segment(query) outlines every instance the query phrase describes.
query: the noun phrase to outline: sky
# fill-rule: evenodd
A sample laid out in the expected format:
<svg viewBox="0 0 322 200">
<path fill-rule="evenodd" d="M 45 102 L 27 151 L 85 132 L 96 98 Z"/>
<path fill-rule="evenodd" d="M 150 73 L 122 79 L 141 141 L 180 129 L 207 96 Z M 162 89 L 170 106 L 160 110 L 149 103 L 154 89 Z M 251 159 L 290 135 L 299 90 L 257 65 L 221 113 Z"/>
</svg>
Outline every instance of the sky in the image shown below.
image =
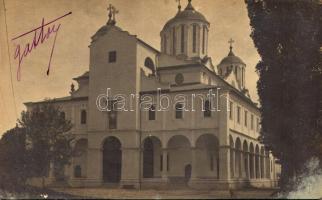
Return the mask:
<svg viewBox="0 0 322 200">
<path fill-rule="evenodd" d="M 89 58 L 89 45 L 93 34 L 107 22 L 107 6 L 112 3 L 119 11 L 116 17 L 117 25 L 131 34 L 136 35 L 147 43 L 160 50 L 160 32 L 165 23 L 177 13 L 177 0 L 23 0 L 1 0 L 0 5 L 0 135 L 5 131 L 15 126 L 17 119 L 20 115 L 21 111 L 25 110 L 24 102 L 37 101 L 49 98 L 68 96 L 73 79 L 88 70 Z M 233 38 L 234 53 L 246 63 L 246 85 L 253 100 L 257 103 L 258 99 L 256 88 L 258 77 L 254 69 L 260 58 L 250 36 L 251 31 L 246 6 L 243 0 L 193 0 L 192 3 L 196 10 L 202 13 L 210 23 L 209 38 L 209 54 L 215 66 L 228 54 L 229 48 L 228 39 Z M 43 18 L 45 23 L 64 15 L 69 12 L 73 13 L 56 22 L 61 24 L 56 39 L 55 47 L 52 57 L 50 75 L 46 75 L 51 50 L 55 37 L 51 36 L 41 45 L 37 46 L 28 56 L 23 59 L 21 66 L 21 81 L 17 80 L 18 59 L 14 59 L 14 55 L 17 45 L 22 45 L 33 40 L 33 34 L 29 34 L 15 40 L 11 40 L 17 36 L 40 26 Z M 181 0 L 182 7 L 186 8 L 187 0 Z M 7 34 L 6 32 L 5 15 L 7 24 Z M 7 11 L 4 12 L 4 2 Z"/>
</svg>

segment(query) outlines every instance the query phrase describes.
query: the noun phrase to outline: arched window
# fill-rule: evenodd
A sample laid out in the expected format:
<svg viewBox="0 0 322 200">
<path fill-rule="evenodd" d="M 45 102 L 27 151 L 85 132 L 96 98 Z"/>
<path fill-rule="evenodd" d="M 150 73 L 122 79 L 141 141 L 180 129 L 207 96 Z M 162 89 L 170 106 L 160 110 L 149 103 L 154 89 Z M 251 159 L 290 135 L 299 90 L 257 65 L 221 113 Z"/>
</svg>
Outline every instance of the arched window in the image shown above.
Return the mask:
<svg viewBox="0 0 322 200">
<path fill-rule="evenodd" d="M 244 122 L 246 128 L 248 125 L 248 111 L 245 111 L 244 115 L 245 113 L 244 118 L 245 121 Z"/>
<path fill-rule="evenodd" d="M 61 112 L 60 115 L 60 116 L 64 121 L 66 118 L 65 112 Z"/>
<path fill-rule="evenodd" d="M 153 106 L 152 104 L 149 110 L 149 120 L 155 120 L 156 118 L 156 112 L 154 104 Z"/>
<path fill-rule="evenodd" d="M 206 100 L 204 103 L 203 113 L 204 111 L 204 117 L 211 117 L 211 104 L 210 100 Z"/>
<path fill-rule="evenodd" d="M 203 34 L 202 47 L 202 53 L 205 54 L 205 43 L 206 37 L 205 39 L 206 35 L 206 26 L 204 26 L 203 29 Z"/>
<path fill-rule="evenodd" d="M 81 124 L 86 124 L 87 122 L 87 115 L 86 110 L 82 110 L 81 113 Z"/>
<path fill-rule="evenodd" d="M 164 47 L 162 48 L 164 48 L 164 52 L 167 53 L 167 37 L 165 34 L 163 38 Z"/>
<path fill-rule="evenodd" d="M 155 67 L 153 61 L 150 57 L 147 57 L 145 60 L 145 64 L 144 62 L 145 67 L 146 67 L 151 70 L 154 75 L 155 69 Z"/>
<path fill-rule="evenodd" d="M 74 168 L 74 177 L 77 178 L 81 178 L 82 177 L 81 166 L 80 165 L 76 165 Z"/>
<path fill-rule="evenodd" d="M 175 27 L 173 27 L 173 32 L 172 30 L 173 34 L 173 38 L 172 41 L 173 45 L 172 43 L 173 49 L 173 55 L 176 55 L 176 34 Z"/>
<path fill-rule="evenodd" d="M 230 101 L 229 106 L 229 117 L 232 121 L 233 119 L 233 102 Z"/>
<path fill-rule="evenodd" d="M 108 121 L 109 129 L 117 129 L 117 109 L 116 109 L 117 107 L 116 100 L 110 100 L 108 103 L 110 110 L 108 113 Z"/>
<path fill-rule="evenodd" d="M 175 118 L 178 119 L 182 119 L 183 117 L 183 104 L 181 103 L 177 103 L 175 106 Z"/>
<path fill-rule="evenodd" d="M 193 41 L 192 40 L 193 43 L 193 53 L 196 53 L 197 51 L 197 26 L 195 23 L 193 26 L 193 39 L 192 37 Z"/>
<path fill-rule="evenodd" d="M 185 33 L 185 29 L 184 25 L 181 25 L 181 53 L 184 53 L 185 44 L 184 46 L 185 39 L 185 35 L 184 31 Z"/>
</svg>

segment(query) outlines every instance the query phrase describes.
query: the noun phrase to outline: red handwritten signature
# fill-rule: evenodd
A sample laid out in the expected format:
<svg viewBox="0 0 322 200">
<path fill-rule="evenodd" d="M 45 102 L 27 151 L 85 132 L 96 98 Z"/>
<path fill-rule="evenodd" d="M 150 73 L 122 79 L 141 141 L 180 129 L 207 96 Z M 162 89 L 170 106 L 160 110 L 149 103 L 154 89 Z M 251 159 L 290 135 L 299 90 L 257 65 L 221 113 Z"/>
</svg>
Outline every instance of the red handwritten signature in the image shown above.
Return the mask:
<svg viewBox="0 0 322 200">
<path fill-rule="evenodd" d="M 42 17 L 42 21 L 40 26 L 34 29 L 24 33 L 12 39 L 12 41 L 13 41 L 26 35 L 31 33 L 35 33 L 34 34 L 32 42 L 28 42 L 23 48 L 23 51 L 20 44 L 17 44 L 16 47 L 14 57 L 15 60 L 18 59 L 17 80 L 20 81 L 21 77 L 21 68 L 23 60 L 39 45 L 44 43 L 44 42 L 50 38 L 50 36 L 54 35 L 54 41 L 51 48 L 51 52 L 47 69 L 47 74 L 48 76 L 50 72 L 51 62 L 56 42 L 56 40 L 61 24 L 57 24 L 53 23 L 71 14 L 73 13 L 71 12 L 68 13 L 49 22 L 45 24 L 45 20 Z M 47 27 L 48 26 L 48 27 L 46 31 L 45 28 Z M 47 25 L 53 24 L 50 26 Z"/>
</svg>

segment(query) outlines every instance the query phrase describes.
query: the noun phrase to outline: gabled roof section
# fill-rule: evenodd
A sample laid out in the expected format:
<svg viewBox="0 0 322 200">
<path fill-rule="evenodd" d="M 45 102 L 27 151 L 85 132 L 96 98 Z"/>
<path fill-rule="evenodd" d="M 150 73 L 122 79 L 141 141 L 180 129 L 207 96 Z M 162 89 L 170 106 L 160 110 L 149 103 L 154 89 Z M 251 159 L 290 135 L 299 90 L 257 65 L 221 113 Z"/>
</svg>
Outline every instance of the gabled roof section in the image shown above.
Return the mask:
<svg viewBox="0 0 322 200">
<path fill-rule="evenodd" d="M 137 41 L 144 46 L 148 48 L 158 54 L 161 52 L 147 43 L 145 42 L 141 39 L 137 37 Z"/>
<path fill-rule="evenodd" d="M 141 39 L 136 36 L 131 34 L 127 31 L 122 30 L 120 27 L 114 25 L 109 25 L 109 24 L 102 26 L 91 38 L 93 43 L 95 41 L 100 37 L 103 36 L 109 32 L 109 31 L 113 29 L 122 33 L 124 33 L 128 35 L 136 38 L 138 42 L 139 43 L 148 48 L 156 53 L 160 53 L 160 51 L 150 45 Z"/>
<path fill-rule="evenodd" d="M 86 72 L 82 75 L 78 77 L 72 79 L 74 80 L 78 81 L 77 80 L 85 79 L 89 79 L 89 71 Z"/>
<path fill-rule="evenodd" d="M 129 36 L 135 36 L 133 35 L 132 35 L 128 32 L 127 31 L 123 31 L 120 27 L 114 25 L 110 25 L 108 24 L 103 26 L 91 37 L 92 41 L 91 43 L 95 42 L 99 37 L 103 36 L 110 31 L 113 30 L 119 31 L 119 32 L 127 34 Z"/>
<path fill-rule="evenodd" d="M 36 104 L 54 103 L 64 102 L 73 101 L 77 101 L 88 100 L 88 97 L 85 97 L 73 98 L 70 96 L 65 96 L 67 97 L 63 97 L 51 99 L 46 99 L 42 101 L 30 102 L 25 102 L 24 105 L 29 106 Z"/>
</svg>

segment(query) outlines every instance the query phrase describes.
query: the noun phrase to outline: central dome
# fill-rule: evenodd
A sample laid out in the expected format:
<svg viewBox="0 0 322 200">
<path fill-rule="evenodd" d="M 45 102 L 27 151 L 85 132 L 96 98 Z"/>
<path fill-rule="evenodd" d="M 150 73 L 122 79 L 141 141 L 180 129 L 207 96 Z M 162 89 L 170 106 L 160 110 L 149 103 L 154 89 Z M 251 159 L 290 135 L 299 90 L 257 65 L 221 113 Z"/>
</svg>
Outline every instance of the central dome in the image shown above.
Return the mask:
<svg viewBox="0 0 322 200">
<path fill-rule="evenodd" d="M 208 35 L 210 24 L 207 20 L 204 15 L 194 9 L 192 5 L 191 0 L 188 0 L 188 3 L 186 7 L 182 12 L 180 3 L 179 5 L 177 14 L 167 22 L 160 33 L 161 39 L 161 52 L 170 55 L 175 56 L 180 59 L 191 60 L 201 60 L 207 56 L 208 52 Z"/>
<path fill-rule="evenodd" d="M 191 0 L 189 0 L 188 4 L 184 11 L 179 10 L 175 17 L 174 17 L 167 22 L 163 28 L 164 29 L 168 27 L 171 24 L 177 21 L 187 20 L 191 21 L 199 21 L 204 23 L 209 24 L 209 23 L 205 17 L 204 15 L 199 12 L 195 10 L 191 3 Z"/>
</svg>

